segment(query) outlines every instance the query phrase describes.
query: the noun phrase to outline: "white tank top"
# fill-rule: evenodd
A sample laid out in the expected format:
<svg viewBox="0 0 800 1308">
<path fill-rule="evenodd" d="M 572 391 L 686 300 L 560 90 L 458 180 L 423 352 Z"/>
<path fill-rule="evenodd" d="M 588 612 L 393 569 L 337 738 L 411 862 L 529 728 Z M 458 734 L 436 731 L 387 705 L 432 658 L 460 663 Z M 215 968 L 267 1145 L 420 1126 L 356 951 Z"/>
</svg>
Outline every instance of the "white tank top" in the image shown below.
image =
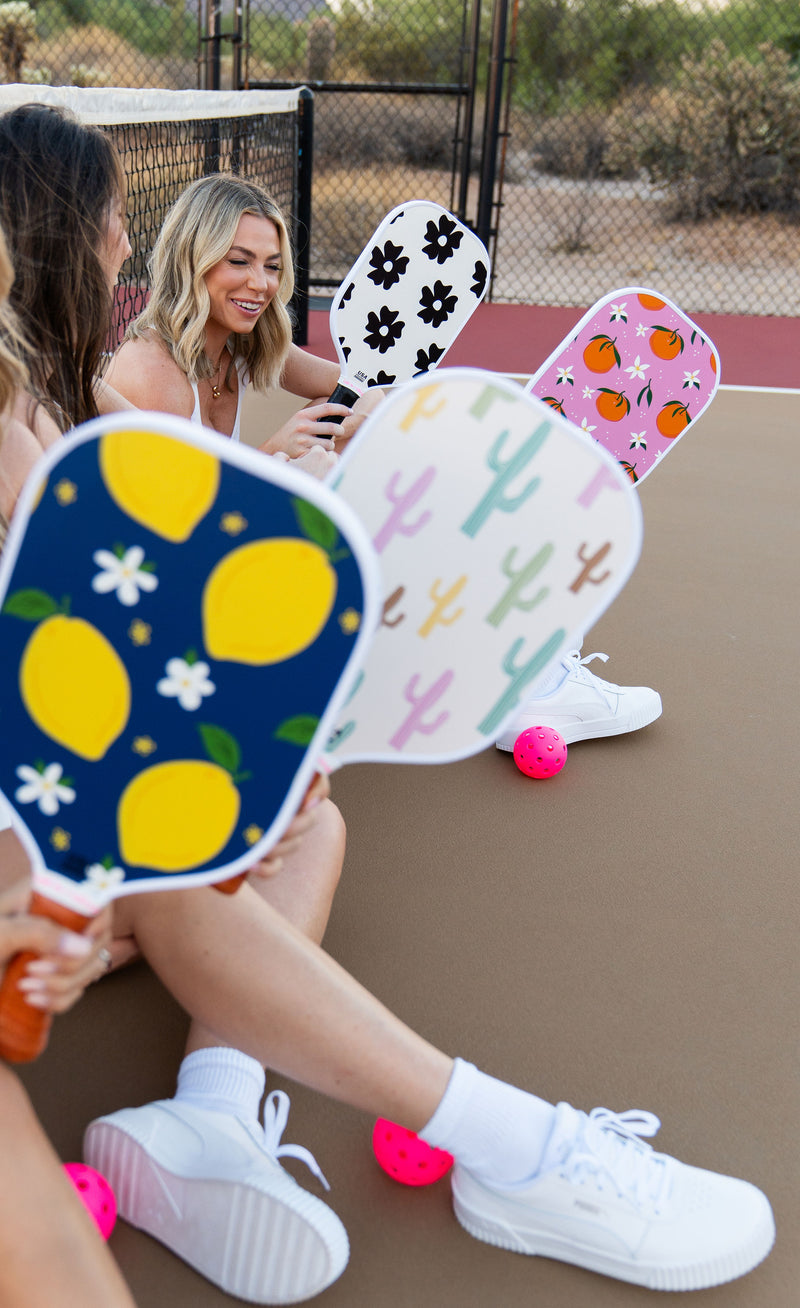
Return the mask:
<svg viewBox="0 0 800 1308">
<path fill-rule="evenodd" d="M 230 437 L 234 441 L 240 441 L 240 425 L 243 394 L 249 380 L 249 372 L 243 360 L 234 361 L 238 379 L 237 405 L 234 424 Z M 201 417 L 199 391 L 197 382 L 189 381 L 194 397 L 194 406 L 190 421 L 198 425 L 204 425 Z"/>
</svg>

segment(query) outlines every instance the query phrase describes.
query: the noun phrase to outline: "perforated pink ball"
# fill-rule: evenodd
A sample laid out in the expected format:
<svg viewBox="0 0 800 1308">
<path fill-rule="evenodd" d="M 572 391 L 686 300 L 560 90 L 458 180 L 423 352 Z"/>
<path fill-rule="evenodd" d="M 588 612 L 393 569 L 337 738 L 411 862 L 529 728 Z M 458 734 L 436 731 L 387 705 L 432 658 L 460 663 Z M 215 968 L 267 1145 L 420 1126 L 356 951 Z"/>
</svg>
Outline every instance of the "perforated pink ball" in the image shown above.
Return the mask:
<svg viewBox="0 0 800 1308">
<path fill-rule="evenodd" d="M 103 1239 L 108 1239 L 114 1227 L 117 1214 L 117 1206 L 114 1193 L 109 1183 L 98 1171 L 83 1163 L 70 1163 L 62 1165 L 87 1210 L 94 1220 Z"/>
<path fill-rule="evenodd" d="M 378 1163 L 388 1175 L 400 1183 L 411 1186 L 422 1186 L 434 1183 L 447 1173 L 454 1161 L 453 1156 L 445 1151 L 428 1145 L 413 1132 L 381 1117 L 376 1121 L 373 1133 L 373 1149 Z"/>
<path fill-rule="evenodd" d="M 538 779 L 543 779 L 553 776 L 564 767 L 567 757 L 567 746 L 562 736 L 553 729 L 545 726 L 533 726 L 523 731 L 516 739 L 513 752 L 514 759 L 519 769 L 528 776 Z"/>
</svg>

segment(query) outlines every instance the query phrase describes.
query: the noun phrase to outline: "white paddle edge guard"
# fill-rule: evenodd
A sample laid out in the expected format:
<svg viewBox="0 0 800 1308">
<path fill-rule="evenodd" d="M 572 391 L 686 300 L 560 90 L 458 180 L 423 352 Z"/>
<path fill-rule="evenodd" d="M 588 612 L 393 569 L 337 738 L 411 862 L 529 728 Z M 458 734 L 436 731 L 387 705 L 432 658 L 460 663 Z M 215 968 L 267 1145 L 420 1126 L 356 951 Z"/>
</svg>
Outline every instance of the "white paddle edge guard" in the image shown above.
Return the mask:
<svg viewBox="0 0 800 1308">
<path fill-rule="evenodd" d="M 235 861 L 199 873 L 183 872 L 174 879 L 161 874 L 122 883 L 119 887 L 90 896 L 69 878 L 47 869 L 40 851 L 10 798 L 1 791 L 11 813 L 11 824 L 30 858 L 35 890 L 77 912 L 92 915 L 120 894 L 124 895 L 212 885 L 248 870 L 273 848 L 292 821 L 314 775 L 319 771 L 319 758 L 355 682 L 382 614 L 382 587 L 379 560 L 362 524 L 346 503 L 317 479 L 284 463 L 179 417 L 141 410 L 104 416 L 81 425 L 50 448 L 33 468 L 19 496 L 0 563 L 0 608 L 5 600 L 8 581 L 24 537 L 27 521 L 52 470 L 60 463 L 67 450 L 117 431 L 133 429 L 174 437 L 211 454 L 220 460 L 310 501 L 344 528 L 361 570 L 364 584 L 364 608 L 360 627 L 355 636 L 351 654 L 277 814 L 262 838 Z"/>
</svg>

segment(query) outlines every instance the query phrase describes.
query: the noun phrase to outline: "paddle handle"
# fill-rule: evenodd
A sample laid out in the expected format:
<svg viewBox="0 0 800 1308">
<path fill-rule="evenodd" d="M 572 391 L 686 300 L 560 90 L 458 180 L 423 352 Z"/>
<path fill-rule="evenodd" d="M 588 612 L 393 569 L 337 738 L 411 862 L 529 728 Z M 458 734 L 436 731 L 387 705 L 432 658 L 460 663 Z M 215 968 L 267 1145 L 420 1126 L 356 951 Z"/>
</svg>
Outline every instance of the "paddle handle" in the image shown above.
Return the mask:
<svg viewBox="0 0 800 1308">
<path fill-rule="evenodd" d="M 360 397 L 359 393 L 346 386 L 340 380 L 329 398 L 329 403 L 337 403 L 352 407 Z M 326 419 L 329 423 L 340 424 L 345 420 L 340 417 L 333 416 Z"/>
<path fill-rule="evenodd" d="M 37 955 L 31 951 L 23 951 L 15 956 L 8 965 L 0 989 L 0 1057 L 14 1063 L 31 1062 L 46 1048 L 52 1021 L 52 1015 L 27 1003 L 16 983 L 24 976 L 27 965 Z M 34 892 L 27 912 L 46 917 L 75 932 L 81 932 L 92 918 L 62 906 L 56 901 Z"/>
</svg>

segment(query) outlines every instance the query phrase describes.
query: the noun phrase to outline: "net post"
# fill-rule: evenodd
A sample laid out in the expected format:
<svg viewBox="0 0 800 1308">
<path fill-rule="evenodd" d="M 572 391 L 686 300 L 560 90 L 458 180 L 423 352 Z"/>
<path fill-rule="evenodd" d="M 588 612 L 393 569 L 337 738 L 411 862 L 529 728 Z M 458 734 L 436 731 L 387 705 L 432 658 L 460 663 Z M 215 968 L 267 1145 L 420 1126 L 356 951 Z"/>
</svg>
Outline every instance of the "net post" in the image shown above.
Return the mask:
<svg viewBox="0 0 800 1308">
<path fill-rule="evenodd" d="M 310 279 L 311 207 L 313 161 L 314 95 L 309 88 L 303 87 L 299 92 L 297 115 L 297 174 L 295 208 L 296 217 L 295 228 L 295 291 L 292 303 L 295 324 L 293 337 L 296 344 L 303 345 L 307 343 L 308 336 L 309 283 Z"/>
</svg>

